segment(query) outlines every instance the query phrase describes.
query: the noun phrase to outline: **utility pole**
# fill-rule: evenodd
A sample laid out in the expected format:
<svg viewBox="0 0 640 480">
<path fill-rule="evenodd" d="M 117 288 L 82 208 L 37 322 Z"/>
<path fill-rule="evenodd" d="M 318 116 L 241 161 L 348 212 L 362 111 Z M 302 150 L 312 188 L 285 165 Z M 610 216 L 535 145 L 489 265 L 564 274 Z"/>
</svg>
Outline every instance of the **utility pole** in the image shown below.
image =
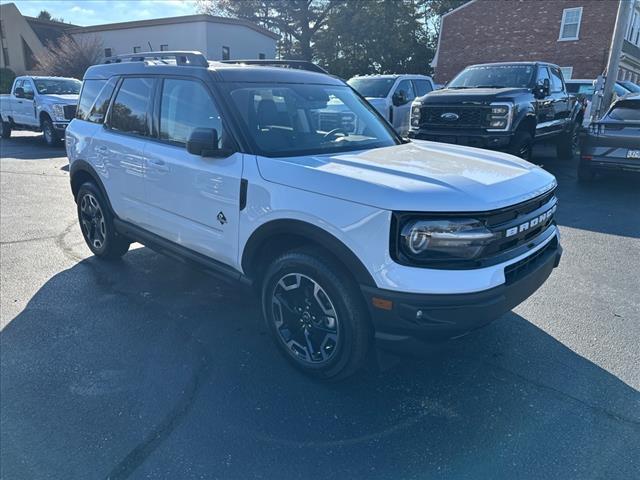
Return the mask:
<svg viewBox="0 0 640 480">
<path fill-rule="evenodd" d="M 620 0 L 611 44 L 609 54 L 606 70 L 606 79 L 604 87 L 602 102 L 598 114 L 599 118 L 609 106 L 612 99 L 614 86 L 617 78 L 622 47 L 625 35 L 627 31 L 632 10 L 636 0 Z"/>
</svg>

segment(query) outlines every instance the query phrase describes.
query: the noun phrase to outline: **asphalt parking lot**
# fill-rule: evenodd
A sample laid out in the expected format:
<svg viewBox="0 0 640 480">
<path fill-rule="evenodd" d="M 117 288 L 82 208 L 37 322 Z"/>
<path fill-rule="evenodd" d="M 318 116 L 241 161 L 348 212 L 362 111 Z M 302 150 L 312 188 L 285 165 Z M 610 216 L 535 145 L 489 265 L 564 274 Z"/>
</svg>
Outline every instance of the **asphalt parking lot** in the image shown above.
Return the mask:
<svg viewBox="0 0 640 480">
<path fill-rule="evenodd" d="M 355 381 L 330 385 L 314 382 L 294 371 L 277 352 L 262 325 L 257 303 L 236 289 L 142 247 L 130 251 L 120 263 L 108 265 L 95 260 L 83 243 L 70 193 L 64 149 L 47 149 L 38 135 L 17 133 L 13 139 L 1 141 L 1 190 L 0 477 L 4 479 L 234 479 L 363 478 L 372 479 L 477 478 L 640 479 L 640 178 L 628 175 L 607 176 L 588 186 L 577 185 L 574 164 L 554 157 L 548 147 L 537 148 L 535 160 L 558 177 L 560 205 L 558 215 L 564 250 L 563 261 L 547 282 L 532 298 L 488 327 L 422 358 L 387 358 L 382 371 L 370 371 Z"/>
</svg>

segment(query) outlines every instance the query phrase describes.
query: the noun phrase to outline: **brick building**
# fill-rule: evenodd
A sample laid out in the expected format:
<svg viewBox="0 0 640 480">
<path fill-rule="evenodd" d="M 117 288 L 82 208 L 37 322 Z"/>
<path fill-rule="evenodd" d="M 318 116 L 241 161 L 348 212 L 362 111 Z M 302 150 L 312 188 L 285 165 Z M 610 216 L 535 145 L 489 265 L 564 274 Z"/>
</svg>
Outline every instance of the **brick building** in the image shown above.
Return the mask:
<svg viewBox="0 0 640 480">
<path fill-rule="evenodd" d="M 603 72 L 606 66 L 618 7 L 618 0 L 470 0 L 469 2 L 443 16 L 438 47 L 432 65 L 435 69 L 435 77 L 438 82 L 447 82 L 465 67 L 471 64 L 499 61 L 527 61 L 536 60 L 554 63 L 561 67 L 566 78 L 594 78 Z M 640 83 L 640 0 L 635 0 L 633 11 L 626 33 L 618 75 L 619 79 L 626 79 Z"/>
</svg>

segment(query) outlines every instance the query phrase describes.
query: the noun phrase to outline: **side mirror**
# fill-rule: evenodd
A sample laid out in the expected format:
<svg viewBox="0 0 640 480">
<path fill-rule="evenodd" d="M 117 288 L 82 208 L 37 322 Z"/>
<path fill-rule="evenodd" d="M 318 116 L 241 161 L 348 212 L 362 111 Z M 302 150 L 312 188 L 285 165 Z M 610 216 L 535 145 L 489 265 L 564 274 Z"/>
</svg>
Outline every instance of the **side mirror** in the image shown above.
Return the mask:
<svg viewBox="0 0 640 480">
<path fill-rule="evenodd" d="M 18 98 L 24 98 L 24 89 L 21 87 L 17 87 L 14 92 L 15 97 Z"/>
<path fill-rule="evenodd" d="M 195 128 L 191 133 L 187 141 L 186 147 L 188 152 L 192 154 L 204 157 L 214 157 L 219 156 L 220 150 L 218 146 L 218 134 L 216 129 L 202 128 Z"/>
<path fill-rule="evenodd" d="M 34 92 L 25 92 L 24 94 L 24 98 L 30 100 L 34 99 Z"/>
<path fill-rule="evenodd" d="M 548 78 L 545 78 L 542 83 L 538 83 L 534 89 L 534 95 L 538 98 L 543 98 L 547 97 L 550 93 L 550 83 Z"/>
<path fill-rule="evenodd" d="M 400 90 L 396 92 L 395 92 L 392 97 L 392 101 L 395 106 L 400 106 L 405 104 L 408 102 L 406 93 L 404 90 Z"/>
</svg>

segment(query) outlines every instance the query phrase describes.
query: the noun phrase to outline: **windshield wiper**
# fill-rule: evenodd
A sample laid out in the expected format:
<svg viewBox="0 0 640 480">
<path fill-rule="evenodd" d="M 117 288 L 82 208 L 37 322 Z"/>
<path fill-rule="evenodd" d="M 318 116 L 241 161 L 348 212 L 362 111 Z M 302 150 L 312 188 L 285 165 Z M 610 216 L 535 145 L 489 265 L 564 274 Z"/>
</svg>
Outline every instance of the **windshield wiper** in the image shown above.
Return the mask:
<svg viewBox="0 0 640 480">
<path fill-rule="evenodd" d="M 473 88 L 506 88 L 505 86 L 497 85 L 479 85 L 475 87 Z"/>
</svg>

